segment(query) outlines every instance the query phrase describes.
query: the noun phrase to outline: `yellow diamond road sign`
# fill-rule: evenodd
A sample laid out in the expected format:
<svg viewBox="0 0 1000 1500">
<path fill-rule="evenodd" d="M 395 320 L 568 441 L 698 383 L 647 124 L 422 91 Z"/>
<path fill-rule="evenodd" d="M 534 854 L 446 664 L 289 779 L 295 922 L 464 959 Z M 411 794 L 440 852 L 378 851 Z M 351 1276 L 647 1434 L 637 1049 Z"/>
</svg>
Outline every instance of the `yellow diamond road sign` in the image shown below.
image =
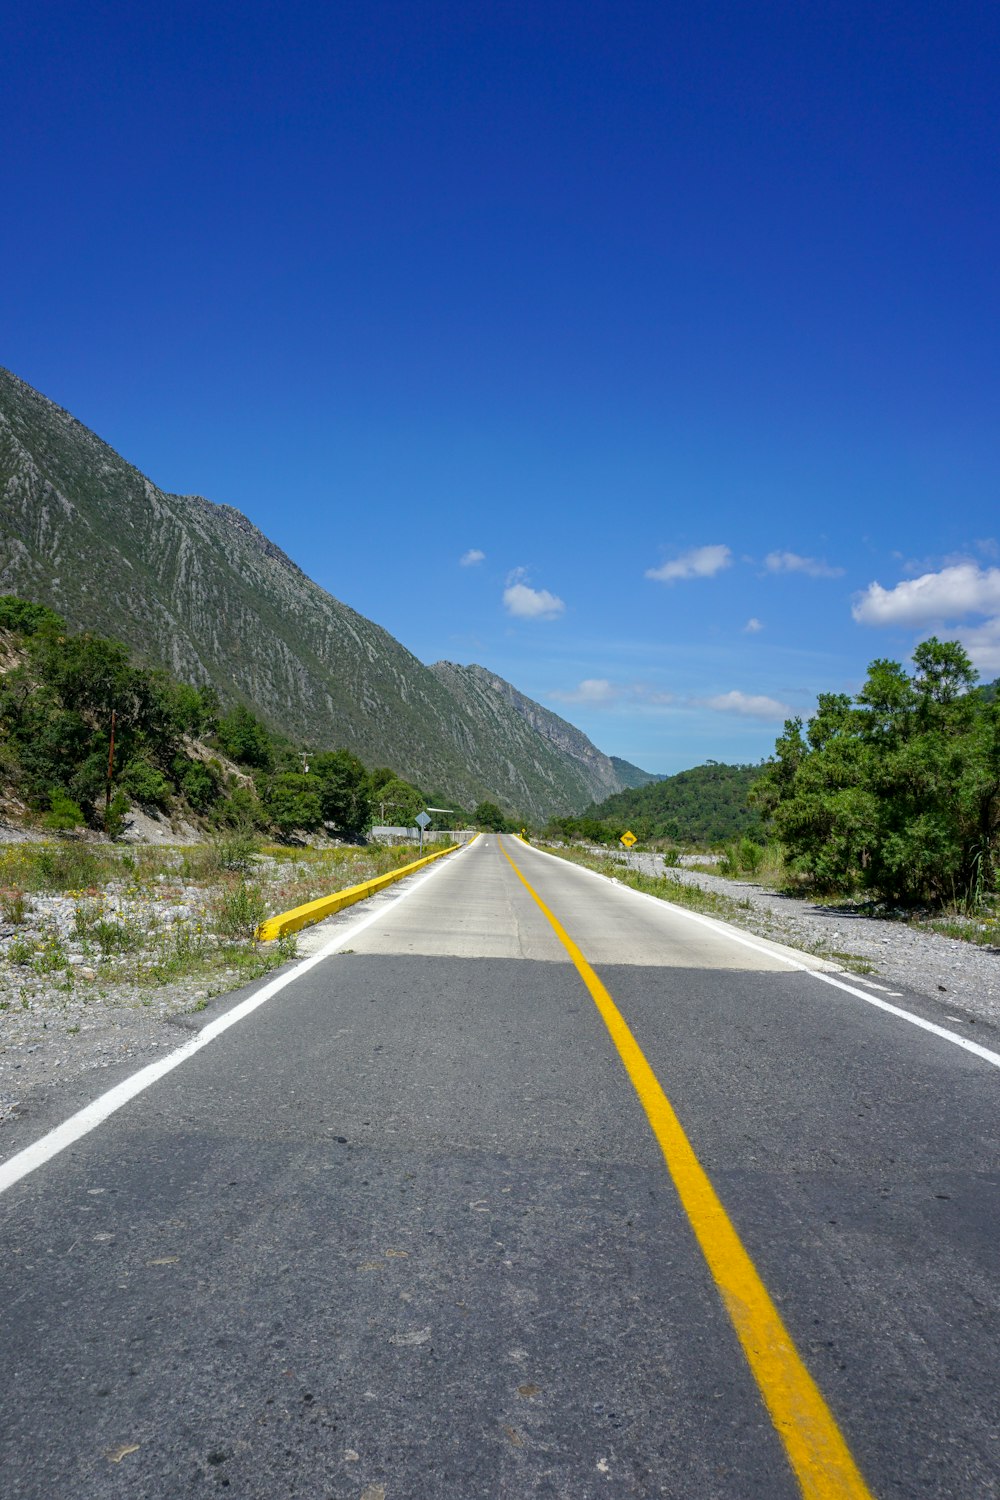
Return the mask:
<svg viewBox="0 0 1000 1500">
<path fill-rule="evenodd" d="M 627 830 L 620 838 L 620 842 L 624 845 L 626 849 L 630 849 L 637 841 L 637 837 L 629 830 Z"/>
</svg>

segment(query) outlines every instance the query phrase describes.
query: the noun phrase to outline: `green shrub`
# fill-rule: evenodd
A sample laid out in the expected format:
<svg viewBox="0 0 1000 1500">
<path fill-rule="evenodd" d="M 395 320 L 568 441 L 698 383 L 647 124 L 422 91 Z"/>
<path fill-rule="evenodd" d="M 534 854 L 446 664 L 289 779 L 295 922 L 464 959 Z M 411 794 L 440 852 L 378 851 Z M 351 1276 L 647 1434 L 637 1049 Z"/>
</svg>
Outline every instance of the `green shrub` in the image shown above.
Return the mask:
<svg viewBox="0 0 1000 1500">
<path fill-rule="evenodd" d="M 764 858 L 764 851 L 761 845 L 748 836 L 744 836 L 739 842 L 737 849 L 737 857 L 741 872 L 753 876 L 759 874 Z"/>
<path fill-rule="evenodd" d="M 34 944 L 24 937 L 18 936 L 10 944 L 7 951 L 7 958 L 10 963 L 19 967 L 26 967 L 33 962 L 35 955 Z"/>
<path fill-rule="evenodd" d="M 144 946 L 145 935 L 138 923 L 101 918 L 94 922 L 91 931 L 104 956 L 137 951 Z"/>
<path fill-rule="evenodd" d="M 266 815 L 258 797 L 251 788 L 240 785 L 230 787 L 225 796 L 219 799 L 211 811 L 210 823 L 217 827 L 241 830 L 258 829 L 265 825 Z"/>
<path fill-rule="evenodd" d="M 267 815 L 275 827 L 282 833 L 287 835 L 299 830 L 311 831 L 321 827 L 323 820 L 323 806 L 316 779 L 300 772 L 286 772 L 275 776 L 268 790 L 265 804 Z"/>
<path fill-rule="evenodd" d="M 67 831 L 81 827 L 85 822 L 84 814 L 78 804 L 61 790 L 57 789 L 50 794 L 50 808 L 41 821 L 47 830 L 56 831 Z"/>
<path fill-rule="evenodd" d="M 107 811 L 106 824 L 106 831 L 113 840 L 119 838 L 124 831 L 129 809 L 128 799 L 122 791 L 118 789 L 112 798 Z"/>
<path fill-rule="evenodd" d="M 0 596 L 0 627 L 30 637 L 45 625 L 55 630 L 66 630 L 65 622 L 56 613 L 47 607 L 10 595 Z"/>
<path fill-rule="evenodd" d="M 267 903 L 260 889 L 241 880 L 222 892 L 214 904 L 213 912 L 217 929 L 221 935 L 234 939 L 252 939 L 267 915 Z"/>
<path fill-rule="evenodd" d="M 145 809 L 153 808 L 163 810 L 168 807 L 172 788 L 163 773 L 144 759 L 137 758 L 129 761 L 120 775 L 119 786 L 134 801 Z"/>
<path fill-rule="evenodd" d="M 219 778 L 209 765 L 200 761 L 177 757 L 174 763 L 174 770 L 180 790 L 191 807 L 198 812 L 206 812 L 219 796 Z"/>
<path fill-rule="evenodd" d="M 213 845 L 216 855 L 218 869 L 238 873 L 245 873 L 252 865 L 255 857 L 259 852 L 259 841 L 251 831 L 235 831 L 231 834 L 217 839 Z"/>
</svg>

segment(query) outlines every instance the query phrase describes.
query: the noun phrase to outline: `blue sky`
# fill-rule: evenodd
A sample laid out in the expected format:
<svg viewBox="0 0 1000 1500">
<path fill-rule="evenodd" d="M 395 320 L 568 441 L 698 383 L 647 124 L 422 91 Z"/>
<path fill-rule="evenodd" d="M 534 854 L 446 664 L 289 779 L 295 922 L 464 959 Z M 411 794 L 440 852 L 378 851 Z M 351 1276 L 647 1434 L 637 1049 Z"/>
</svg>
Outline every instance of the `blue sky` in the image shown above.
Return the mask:
<svg viewBox="0 0 1000 1500">
<path fill-rule="evenodd" d="M 987 681 L 1000 674 L 1000 403 L 998 147 L 999 10 L 985 3 L 551 4 L 162 4 L 89 3 L 8 7 L 0 24 L 0 202 L 0 361 L 82 419 L 162 487 L 238 506 L 328 590 L 388 629 L 423 660 L 479 661 L 584 729 L 601 748 L 663 773 L 711 759 L 751 761 L 769 753 L 786 712 L 808 712 L 818 691 L 856 689 L 874 656 L 903 659 L 928 632 L 964 639 Z"/>
</svg>

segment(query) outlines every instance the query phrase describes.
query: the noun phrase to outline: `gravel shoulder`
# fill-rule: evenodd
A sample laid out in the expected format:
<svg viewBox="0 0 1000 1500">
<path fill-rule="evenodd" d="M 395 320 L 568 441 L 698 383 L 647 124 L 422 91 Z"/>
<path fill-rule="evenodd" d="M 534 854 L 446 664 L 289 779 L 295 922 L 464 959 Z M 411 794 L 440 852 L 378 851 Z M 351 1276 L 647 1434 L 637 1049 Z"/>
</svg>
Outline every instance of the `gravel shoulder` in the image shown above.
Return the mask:
<svg viewBox="0 0 1000 1500">
<path fill-rule="evenodd" d="M 182 1042 L 194 1024 L 191 1016 L 205 1008 L 209 998 L 247 982 L 233 969 L 193 975 L 155 986 L 111 977 L 113 966 L 93 952 L 82 952 L 72 933 L 77 900 L 63 895 L 33 895 L 29 938 L 49 942 L 56 934 L 68 950 L 68 965 L 44 973 L 44 949 L 31 965 L 4 964 L 0 982 L 0 1128 L 5 1122 L 30 1113 L 37 1090 L 49 1093 L 69 1080 L 131 1062 L 139 1067 Z M 197 921 L 206 906 L 205 893 L 192 887 L 156 899 L 132 895 L 127 900 L 111 898 L 103 908 L 109 916 L 169 930 Z M 0 924 L 0 946 L 6 951 L 18 940 L 25 941 L 25 927 Z"/>
<path fill-rule="evenodd" d="M 281 911 L 393 868 L 400 851 L 331 848 L 314 861 L 254 856 L 247 880 L 263 907 L 240 935 L 220 927 L 219 903 L 227 893 L 239 899 L 243 877 L 183 873 L 192 851 L 177 846 L 157 855 L 158 874 L 125 864 L 101 886 L 55 892 L 17 890 L 0 882 L 0 1134 L 5 1123 L 28 1120 L 56 1107 L 56 1097 L 95 1096 L 106 1086 L 100 1080 L 132 1071 L 181 1044 L 206 1018 L 199 1015 L 214 998 L 230 996 L 295 954 L 296 938 L 255 946 L 249 936 L 264 913 Z M 34 842 L 52 851 L 49 841 L 10 838 L 1 843 L 12 848 Z"/>
</svg>

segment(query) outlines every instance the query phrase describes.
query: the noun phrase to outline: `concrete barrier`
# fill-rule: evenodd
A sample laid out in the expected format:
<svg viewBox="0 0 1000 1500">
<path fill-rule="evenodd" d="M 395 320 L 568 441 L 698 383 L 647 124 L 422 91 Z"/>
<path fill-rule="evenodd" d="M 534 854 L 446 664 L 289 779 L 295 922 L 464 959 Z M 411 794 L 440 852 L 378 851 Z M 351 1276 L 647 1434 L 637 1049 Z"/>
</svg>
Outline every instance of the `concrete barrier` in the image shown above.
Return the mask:
<svg viewBox="0 0 1000 1500">
<path fill-rule="evenodd" d="M 456 843 L 395 870 L 328 896 L 320 898 L 269 918 L 257 929 L 256 938 L 260 941 L 270 941 L 313 924 L 357 902 L 361 901 L 460 847 Z"/>
</svg>

